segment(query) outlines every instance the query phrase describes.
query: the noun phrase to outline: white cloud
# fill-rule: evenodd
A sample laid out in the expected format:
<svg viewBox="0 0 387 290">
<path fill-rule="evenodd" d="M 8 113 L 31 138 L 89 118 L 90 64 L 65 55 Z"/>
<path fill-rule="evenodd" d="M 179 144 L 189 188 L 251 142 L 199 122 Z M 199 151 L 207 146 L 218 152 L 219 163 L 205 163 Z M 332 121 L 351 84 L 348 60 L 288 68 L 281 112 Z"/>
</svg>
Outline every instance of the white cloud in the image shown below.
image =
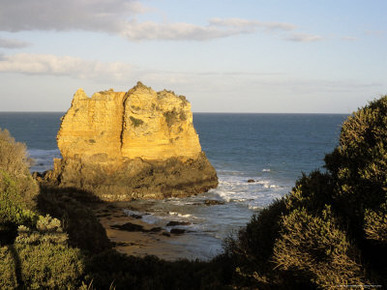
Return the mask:
<svg viewBox="0 0 387 290">
<path fill-rule="evenodd" d="M 84 79 L 100 79 L 121 80 L 126 78 L 132 71 L 132 66 L 124 63 L 116 62 L 103 62 L 92 60 L 84 60 L 79 58 L 68 56 L 60 56 L 41 54 L 30 54 L 23 53 L 6 56 L 0 56 L 0 72 L 9 73 L 18 73 L 34 75 L 68 76 Z"/>
<path fill-rule="evenodd" d="M 287 36 L 286 40 L 297 42 L 312 42 L 319 41 L 323 40 L 323 37 L 318 35 L 309 34 L 303 33 L 293 33 L 295 34 L 291 34 L 288 38 Z"/>
<path fill-rule="evenodd" d="M 287 23 L 275 22 L 264 22 L 235 18 L 224 19 L 216 18 L 210 20 L 206 26 L 201 26 L 185 23 L 158 23 L 151 21 L 139 23 L 134 20 L 127 24 L 125 31 L 123 31 L 122 35 L 130 40 L 154 40 L 158 39 L 169 40 L 198 40 L 200 41 L 227 37 L 241 34 L 254 33 L 259 30 L 268 31 L 287 31 L 295 29 L 295 25 Z"/>
<path fill-rule="evenodd" d="M 0 48 L 15 49 L 23 48 L 27 47 L 31 45 L 30 43 L 14 39 L 2 38 L 0 38 Z"/>
<path fill-rule="evenodd" d="M 365 33 L 368 36 L 382 37 L 386 35 L 387 31 L 383 30 L 366 30 Z"/>
<path fill-rule="evenodd" d="M 91 31 L 118 32 L 124 27 L 126 19 L 130 18 L 139 13 L 145 12 L 146 8 L 136 0 L 41 0 L 37 1 L 27 0 L 0 0 L 0 30 L 13 32 L 31 30 L 75 30 L 77 29 Z"/>
<path fill-rule="evenodd" d="M 295 30 L 296 26 L 292 24 L 279 22 L 264 22 L 235 18 L 222 19 L 218 18 L 212 19 L 204 26 L 182 22 L 176 23 L 148 21 L 144 22 L 138 22 L 135 17 L 140 13 L 144 13 L 151 10 L 136 0 L 41 0 L 37 1 L 27 0 L 0 0 L 0 30 L 12 32 L 35 30 L 50 30 L 63 31 L 78 30 L 104 32 L 121 35 L 130 40 L 207 40 L 241 34 L 252 33 L 259 31 L 270 32 Z"/>
<path fill-rule="evenodd" d="M 345 36 L 341 38 L 342 40 L 349 41 L 355 41 L 359 39 L 357 37 L 349 36 Z"/>
<path fill-rule="evenodd" d="M 210 26 L 204 27 L 186 23 L 168 23 L 162 24 L 150 21 L 140 23 L 133 21 L 127 25 L 125 30 L 121 33 L 126 39 L 138 41 L 141 40 L 205 40 L 229 36 L 230 32 L 220 30 Z"/>
<path fill-rule="evenodd" d="M 222 19 L 218 18 L 215 18 L 210 20 L 210 24 L 216 26 L 230 27 L 234 28 L 245 29 L 249 31 L 261 28 L 261 29 L 276 30 L 284 30 L 286 31 L 295 29 L 297 27 L 294 25 L 289 23 L 275 22 L 263 22 L 254 20 L 250 20 L 235 18 Z"/>
</svg>

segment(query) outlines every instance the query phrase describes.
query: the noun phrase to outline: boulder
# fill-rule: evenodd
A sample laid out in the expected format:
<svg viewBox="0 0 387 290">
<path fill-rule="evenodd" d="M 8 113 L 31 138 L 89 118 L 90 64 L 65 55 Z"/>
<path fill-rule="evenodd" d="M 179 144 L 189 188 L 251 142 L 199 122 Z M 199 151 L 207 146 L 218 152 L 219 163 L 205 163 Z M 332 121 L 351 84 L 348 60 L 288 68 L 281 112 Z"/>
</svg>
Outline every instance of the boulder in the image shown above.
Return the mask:
<svg viewBox="0 0 387 290">
<path fill-rule="evenodd" d="M 136 231 L 144 232 L 144 230 L 143 226 L 136 224 L 132 224 L 134 223 L 127 222 L 127 223 L 120 225 L 113 225 L 109 226 L 113 229 L 114 229 L 131 232 L 138 232 Z"/>
<path fill-rule="evenodd" d="M 206 199 L 204 202 L 204 204 L 208 206 L 217 205 L 224 205 L 225 203 L 224 201 L 218 200 Z"/>
<path fill-rule="evenodd" d="M 190 222 L 180 221 L 172 221 L 168 222 L 166 226 L 169 227 L 180 226 L 184 226 L 191 225 L 191 223 Z"/>
<path fill-rule="evenodd" d="M 170 233 L 173 234 L 180 235 L 185 233 L 187 231 L 183 229 L 174 228 L 172 229 L 171 229 Z"/>
</svg>

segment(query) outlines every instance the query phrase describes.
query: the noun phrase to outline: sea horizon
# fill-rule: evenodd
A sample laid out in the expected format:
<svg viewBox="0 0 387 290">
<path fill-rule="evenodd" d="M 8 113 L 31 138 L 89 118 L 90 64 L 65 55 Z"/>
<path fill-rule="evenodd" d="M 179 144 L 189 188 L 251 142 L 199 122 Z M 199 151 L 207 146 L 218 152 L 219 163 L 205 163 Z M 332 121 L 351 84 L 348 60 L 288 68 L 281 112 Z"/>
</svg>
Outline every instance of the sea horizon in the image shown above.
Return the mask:
<svg viewBox="0 0 387 290">
<path fill-rule="evenodd" d="M 345 113 L 335 112 L 334 113 L 328 112 L 202 112 L 204 111 L 196 112 L 194 111 L 191 113 L 196 114 L 241 114 L 252 115 L 256 114 L 269 115 L 350 115 L 354 112 L 349 113 Z M 0 109 L 0 113 L 62 113 L 64 114 L 68 111 L 14 111 L 1 111 Z"/>
</svg>

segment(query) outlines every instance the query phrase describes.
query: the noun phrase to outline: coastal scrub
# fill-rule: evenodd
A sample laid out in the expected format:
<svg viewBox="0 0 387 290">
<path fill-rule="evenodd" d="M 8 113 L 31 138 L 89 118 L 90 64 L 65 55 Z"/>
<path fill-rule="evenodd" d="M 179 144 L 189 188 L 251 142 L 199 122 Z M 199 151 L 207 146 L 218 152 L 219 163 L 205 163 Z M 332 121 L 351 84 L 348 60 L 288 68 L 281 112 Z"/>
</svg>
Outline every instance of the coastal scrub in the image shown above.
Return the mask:
<svg viewBox="0 0 387 290">
<path fill-rule="evenodd" d="M 316 171 L 301 177 L 291 192 L 265 209 L 260 214 L 253 216 L 249 224 L 239 232 L 238 238 L 229 239 L 226 243 L 226 252 L 223 257 L 232 265 L 234 273 L 233 283 L 238 286 L 265 288 L 295 289 L 337 287 L 354 285 L 365 288 L 369 285 L 387 285 L 387 264 L 384 257 L 387 256 L 387 109 L 387 96 L 384 96 L 352 114 L 343 124 L 338 145 L 333 152 L 325 156 L 325 165 L 327 172 Z"/>
<path fill-rule="evenodd" d="M 68 239 L 67 234 L 63 231 L 60 221 L 49 216 L 41 216 L 36 209 L 36 198 L 39 193 L 39 188 L 36 182 L 29 173 L 29 163 L 25 145 L 17 142 L 11 137 L 8 131 L 0 129 L 0 285 L 0 289 L 23 288 L 37 289 L 42 288 L 72 288 L 79 284 L 84 270 L 81 254 L 79 250 L 69 247 L 67 243 Z"/>
</svg>

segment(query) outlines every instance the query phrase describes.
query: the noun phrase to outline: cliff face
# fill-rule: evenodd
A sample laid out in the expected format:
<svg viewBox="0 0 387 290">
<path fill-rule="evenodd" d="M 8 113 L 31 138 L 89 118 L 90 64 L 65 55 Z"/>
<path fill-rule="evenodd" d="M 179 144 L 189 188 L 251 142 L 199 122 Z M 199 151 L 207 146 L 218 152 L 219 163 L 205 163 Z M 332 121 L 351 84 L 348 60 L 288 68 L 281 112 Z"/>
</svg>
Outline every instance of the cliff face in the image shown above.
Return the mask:
<svg viewBox="0 0 387 290">
<path fill-rule="evenodd" d="M 184 97 L 180 97 L 171 92 L 163 91 L 158 93 L 140 83 L 127 93 L 110 91 L 96 93 L 89 99 L 81 88 L 76 92 L 71 107 L 63 119 L 57 138 L 59 148 L 64 158 L 77 156 L 88 157 L 95 155 L 105 155 L 110 158 L 127 158 L 131 159 L 140 158 L 147 160 L 165 160 L 172 157 L 196 158 L 202 152 L 198 137 L 193 126 L 191 108 L 190 104 Z"/>
<path fill-rule="evenodd" d="M 47 174 L 47 179 L 56 182 L 62 186 L 71 186 L 94 192 L 103 199 L 112 200 L 128 200 L 134 198 L 162 198 L 172 196 L 185 196 L 202 192 L 217 186 L 217 177 L 215 171 L 201 150 L 198 136 L 194 128 L 190 104 L 185 98 L 168 91 L 157 92 L 139 83 L 126 93 L 112 90 L 96 93 L 90 99 L 81 88 L 75 93 L 71 107 L 63 118 L 57 137 L 58 146 L 64 159 L 54 160 L 54 170 Z"/>
</svg>

